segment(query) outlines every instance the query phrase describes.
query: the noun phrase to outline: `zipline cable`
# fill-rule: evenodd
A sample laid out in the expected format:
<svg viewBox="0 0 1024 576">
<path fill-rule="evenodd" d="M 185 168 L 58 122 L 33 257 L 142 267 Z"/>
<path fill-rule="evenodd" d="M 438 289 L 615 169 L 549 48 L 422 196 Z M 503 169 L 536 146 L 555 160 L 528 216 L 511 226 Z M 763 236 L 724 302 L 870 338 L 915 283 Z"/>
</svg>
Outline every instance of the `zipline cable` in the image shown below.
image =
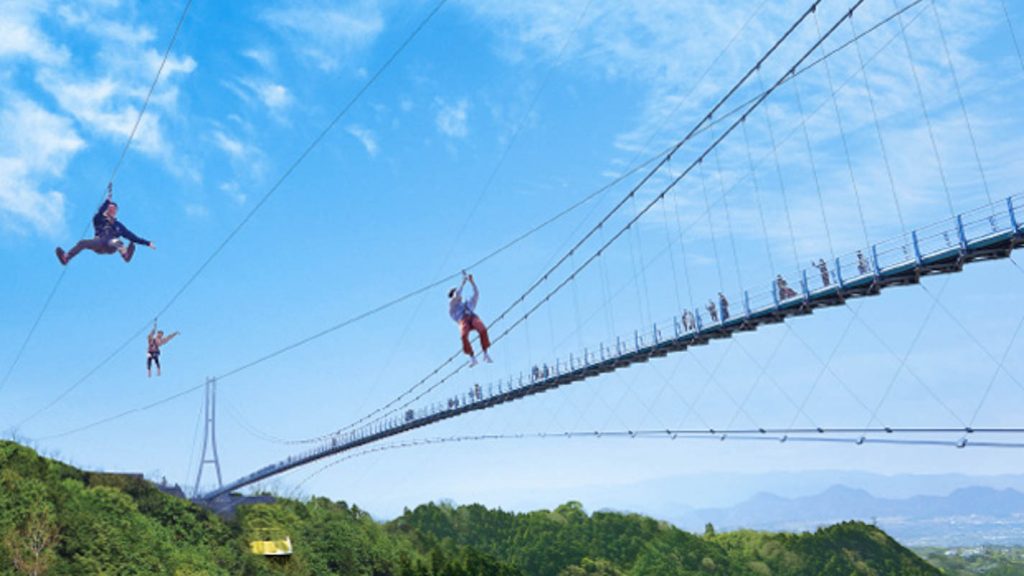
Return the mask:
<svg viewBox="0 0 1024 576">
<path fill-rule="evenodd" d="M 163 57 L 133 126 L 110 176 L 109 183 L 113 183 L 133 141 L 144 114 L 148 106 L 185 19 L 193 0 L 187 0 L 185 7 L 182 11 L 171 39 L 164 52 Z M 37 316 L 14 358 L 0 382 L 0 392 L 4 389 L 13 371 L 21 359 L 25 350 L 52 301 L 65 276 L 67 269 L 65 266 L 61 271 Z M 80 235 L 84 237 L 88 230 L 89 224 L 87 224 Z"/>
<path fill-rule="evenodd" d="M 900 16 L 925 0 L 914 0 L 871 27 L 861 32 L 857 37 L 846 42 L 818 58 L 798 68 L 782 81 L 786 83 L 811 69 L 830 57 L 850 46 L 858 39 L 868 35 Z M 165 398 L 161 401 L 149 404 L 143 407 L 135 408 L 61 433 L 39 438 L 46 439 L 66 436 L 89 429 L 134 413 L 140 412 L 177 398 L 184 394 L 203 388 L 204 384 L 200 384 L 184 391 Z M 617 179 L 568 208 L 561 213 L 525 233 L 469 267 L 475 266 L 494 256 L 576 208 L 618 182 Z M 693 135 L 701 134 L 710 127 L 723 122 L 739 113 L 759 98 L 768 94 L 770 90 L 763 90 L 758 94 L 727 112 L 711 120 Z M 292 441 L 292 443 L 311 443 L 349 429 L 368 419 L 399 401 L 418 387 L 417 384 L 385 406 L 377 409 L 358 421 L 338 431 L 303 440 Z M 671 151 L 672 146 L 651 158 L 636 167 L 619 178 L 623 179 Z M 335 330 L 377 312 L 369 311 L 335 325 Z M 417 291 L 380 306 L 381 310 L 416 295 Z M 288 350 L 295 348 L 314 339 L 307 338 L 287 346 Z M 264 356 L 264 361 L 288 351 L 281 349 Z M 451 279 L 438 280 L 434 285 L 422 288 L 421 290 L 431 289 Z M 919 19 L 919 13 L 903 26 L 904 30 Z M 240 367 L 224 373 L 229 376 L 240 372 Z M 871 58 L 869 62 L 895 38 L 894 36 Z M 324 335 L 334 330 L 328 328 L 319 335 Z M 454 360 L 462 352 L 457 352 L 448 361 Z M 247 367 L 255 366 L 258 362 L 249 362 Z M 433 376 L 441 370 L 436 370 L 427 377 Z M 772 150 L 778 150 L 776 144 Z M 98 367 L 88 374 L 97 371 Z"/>
<path fill-rule="evenodd" d="M 673 180 L 628 221 L 625 225 L 555 287 L 496 337 L 492 339 L 492 343 L 497 343 L 548 301 L 602 254 L 613 243 L 623 235 L 643 216 L 667 195 L 670 191 L 711 153 L 733 130 L 789 77 L 846 19 L 851 17 L 864 0 L 857 0 L 847 12 L 822 36 L 786 72 L 735 121 L 712 142 L 678 177 Z M 505 310 L 494 322 L 501 320 L 539 286 L 547 280 L 549 276 L 567 260 L 628 201 L 665 164 L 674 152 L 681 148 L 703 123 L 713 115 L 725 102 L 724 97 L 712 109 L 707 116 L 673 147 L 673 151 L 659 162 L 641 181 L 564 256 Z M 790 28 L 740 81 L 729 92 L 726 97 L 734 93 L 744 81 L 752 75 L 763 63 L 817 6 L 816 2 Z M 401 410 L 431 391 L 460 371 L 468 362 L 464 362 L 443 378 L 395 410 Z M 407 395 L 454 360 L 456 353 L 403 395 Z M 339 431 L 347 430 L 353 425 Z"/>
<path fill-rule="evenodd" d="M 448 0 L 439 0 L 413 30 L 378 68 L 375 72 L 349 100 L 345 105 L 292 163 L 246 215 L 159 311 L 153 317 L 161 317 L 173 306 L 182 295 L 280 187 L 284 182 L 325 138 L 334 127 L 375 83 L 425 27 Z M 122 350 L 123 345 L 89 373 L 94 373 Z M 62 399 L 86 379 L 87 375 L 59 395 Z M 30 420 L 56 403 L 55 401 L 21 422 L 19 426 Z M 148 319 L 146 325 L 137 332 L 136 336 L 144 331 L 150 324 Z"/>
<path fill-rule="evenodd" d="M 521 303 L 567 261 L 617 213 L 661 169 L 682 146 L 695 136 L 702 127 L 712 119 L 717 112 L 763 64 L 817 7 L 821 0 L 816 0 L 812 4 L 734 85 L 727 92 L 693 128 L 680 140 L 672 146 L 671 150 L 568 251 L 520 296 L 492 321 L 492 325 L 500 321 Z M 697 164 L 703 160 L 703 155 L 631 219 L 629 223 L 604 244 L 598 254 L 620 237 L 644 214 L 656 203 Z M 456 352 L 431 372 L 388 404 L 393 405 L 412 393 L 456 359 L 462 352 Z M 780 81 L 753 103 L 746 113 L 748 113 L 767 97 L 778 85 Z M 356 426 L 373 416 L 366 416 L 335 432 L 336 434 Z M 426 391 L 432 390 L 459 371 L 467 364 L 463 364 Z M 574 278 L 576 274 L 594 260 L 596 256 L 592 256 L 568 278 Z M 732 129 L 728 129 L 718 138 L 705 153 L 713 149 Z M 540 306 L 536 305 L 511 327 L 514 328 Z M 806 55 L 786 73 L 784 77 L 792 74 L 808 55 Z M 495 343 L 506 335 L 511 329 L 507 329 L 491 342 Z M 555 293 L 568 282 L 562 281 Z M 553 292 L 540 301 L 545 303 Z M 422 393 L 411 401 L 422 398 Z M 387 408 L 381 408 L 374 412 L 380 412 Z M 864 0 L 858 0 L 857 5 L 861 4 Z"/>
</svg>

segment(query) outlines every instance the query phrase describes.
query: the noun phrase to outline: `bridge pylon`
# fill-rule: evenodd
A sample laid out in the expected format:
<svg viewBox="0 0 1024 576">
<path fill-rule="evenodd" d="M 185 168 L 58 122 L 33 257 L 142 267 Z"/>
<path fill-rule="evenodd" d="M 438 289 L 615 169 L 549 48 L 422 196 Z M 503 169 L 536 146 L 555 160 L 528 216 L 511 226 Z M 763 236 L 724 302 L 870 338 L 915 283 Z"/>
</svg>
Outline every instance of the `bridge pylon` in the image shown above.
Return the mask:
<svg viewBox="0 0 1024 576">
<path fill-rule="evenodd" d="M 205 385 L 205 419 L 203 448 L 193 495 L 198 497 L 203 469 L 208 464 L 213 464 L 217 476 L 218 488 L 223 486 L 216 441 L 216 378 L 207 378 Z M 212 451 L 212 457 L 207 458 L 208 448 Z"/>
</svg>

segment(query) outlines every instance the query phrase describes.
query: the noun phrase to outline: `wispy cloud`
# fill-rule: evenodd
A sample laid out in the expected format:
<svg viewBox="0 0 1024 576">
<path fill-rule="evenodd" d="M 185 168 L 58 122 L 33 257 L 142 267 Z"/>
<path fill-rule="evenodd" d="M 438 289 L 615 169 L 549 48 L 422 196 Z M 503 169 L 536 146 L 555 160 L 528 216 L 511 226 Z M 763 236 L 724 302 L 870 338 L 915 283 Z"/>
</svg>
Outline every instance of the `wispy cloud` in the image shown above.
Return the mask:
<svg viewBox="0 0 1024 576">
<path fill-rule="evenodd" d="M 184 206 L 185 214 L 189 217 L 195 219 L 206 219 L 209 215 L 209 210 L 205 205 L 194 203 L 189 203 Z"/>
<path fill-rule="evenodd" d="M 39 14 L 45 7 L 36 3 L 24 2 L 5 3 L 3 17 L 0 17 L 0 59 L 16 57 L 25 58 L 49 65 L 61 65 L 68 61 L 69 53 L 66 47 L 56 45 L 38 28 L 37 21 Z"/>
<path fill-rule="evenodd" d="M 214 144 L 228 155 L 237 172 L 242 172 L 256 178 L 261 177 L 264 171 L 264 153 L 256 146 L 245 142 L 228 134 L 223 129 L 216 129 L 209 135 Z"/>
<path fill-rule="evenodd" d="M 378 153 L 379 148 L 376 137 L 372 131 L 363 127 L 356 125 L 351 125 L 346 128 L 346 131 L 358 140 L 364 147 L 369 155 L 373 158 Z"/>
<path fill-rule="evenodd" d="M 87 66 L 62 58 L 41 59 L 35 75 L 37 82 L 53 97 L 61 109 L 72 116 L 87 130 L 114 140 L 123 140 L 131 132 L 142 102 L 163 59 L 163 54 L 149 45 L 156 40 L 154 32 L 145 26 L 135 26 L 106 15 L 108 8 L 98 3 L 82 6 L 62 6 L 54 10 L 63 25 L 91 36 L 100 42 L 95 62 Z M 135 146 L 140 151 L 163 159 L 170 165 L 174 163 L 174 155 L 163 133 L 162 114 L 175 111 L 178 97 L 177 80 L 195 71 L 196 63 L 191 57 L 171 55 L 164 66 L 160 82 L 136 135 Z M 33 22 L 42 46 L 48 45 L 38 22 Z"/>
<path fill-rule="evenodd" d="M 255 79 L 251 78 L 244 78 L 239 81 L 245 87 L 265 106 L 272 112 L 280 112 L 292 105 L 293 99 L 287 88 L 281 85 L 268 80 Z"/>
<path fill-rule="evenodd" d="M 70 119 L 49 112 L 26 98 L 14 95 L 1 103 L 0 122 L 5 128 L 0 134 L 0 218 L 9 228 L 22 229 L 26 224 L 35 230 L 47 234 L 56 234 L 63 223 L 65 198 L 61 191 L 45 189 L 44 182 L 49 178 L 62 176 L 69 159 L 86 145 L 76 132 Z"/>
<path fill-rule="evenodd" d="M 270 71 L 276 68 L 276 58 L 271 50 L 260 48 L 254 48 L 243 51 L 242 55 L 257 63 L 262 68 L 266 71 Z"/>
<path fill-rule="evenodd" d="M 468 113 L 469 103 L 467 99 L 463 99 L 451 104 L 447 103 L 442 100 L 436 101 L 439 109 L 435 119 L 436 125 L 438 129 L 442 134 L 455 138 L 465 138 L 468 134 Z"/>
<path fill-rule="evenodd" d="M 307 1 L 265 11 L 261 17 L 269 25 L 292 43 L 293 51 L 325 71 L 336 70 L 349 55 L 370 45 L 383 30 L 384 20 L 377 2 L 362 1 L 343 8 L 330 7 L 321 2 Z"/>
<path fill-rule="evenodd" d="M 233 181 L 229 182 L 223 182 L 217 187 L 237 204 L 242 205 L 247 201 L 247 195 L 241 191 L 241 186 L 236 182 Z"/>
</svg>

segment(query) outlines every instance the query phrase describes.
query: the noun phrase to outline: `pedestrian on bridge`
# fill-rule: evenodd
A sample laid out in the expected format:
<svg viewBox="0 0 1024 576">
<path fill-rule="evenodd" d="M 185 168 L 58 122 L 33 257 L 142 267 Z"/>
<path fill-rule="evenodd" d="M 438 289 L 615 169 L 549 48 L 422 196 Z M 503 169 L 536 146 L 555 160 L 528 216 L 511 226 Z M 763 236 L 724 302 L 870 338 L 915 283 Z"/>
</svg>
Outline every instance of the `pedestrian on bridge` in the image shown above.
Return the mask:
<svg viewBox="0 0 1024 576">
<path fill-rule="evenodd" d="M 859 274 L 863 275 L 869 273 L 870 269 L 869 263 L 863 254 L 859 249 L 856 253 L 858 269 Z"/>
<path fill-rule="evenodd" d="M 464 353 L 470 357 L 469 366 L 474 367 L 477 362 L 469 337 L 470 330 L 474 330 L 478 332 L 483 353 L 483 360 L 488 363 L 493 362 L 488 353 L 490 343 L 487 328 L 480 318 L 474 312 L 480 295 L 472 274 L 467 275 L 464 271 L 462 282 L 458 288 L 452 288 L 448 294 L 450 300 L 449 305 L 449 315 L 459 325 Z M 462 299 L 462 290 L 468 280 L 473 289 L 473 294 L 467 302 Z"/>
<path fill-rule="evenodd" d="M 730 316 L 729 311 L 729 303 L 725 295 L 721 292 L 718 293 L 719 299 L 719 304 L 720 314 L 723 322 L 729 319 Z"/>
<path fill-rule="evenodd" d="M 790 288 L 786 280 L 779 274 L 776 279 L 776 283 L 778 291 L 778 299 L 781 301 L 794 297 L 798 294 L 791 288 Z"/>
<path fill-rule="evenodd" d="M 718 315 L 717 311 L 716 306 L 713 300 L 709 299 L 708 304 L 705 306 L 708 311 L 712 322 L 718 322 Z"/>
<path fill-rule="evenodd" d="M 828 287 L 831 283 L 827 265 L 823 259 L 819 259 L 819 261 L 815 264 L 812 260 L 812 266 L 816 267 L 819 270 L 822 282 L 823 287 Z"/>
</svg>

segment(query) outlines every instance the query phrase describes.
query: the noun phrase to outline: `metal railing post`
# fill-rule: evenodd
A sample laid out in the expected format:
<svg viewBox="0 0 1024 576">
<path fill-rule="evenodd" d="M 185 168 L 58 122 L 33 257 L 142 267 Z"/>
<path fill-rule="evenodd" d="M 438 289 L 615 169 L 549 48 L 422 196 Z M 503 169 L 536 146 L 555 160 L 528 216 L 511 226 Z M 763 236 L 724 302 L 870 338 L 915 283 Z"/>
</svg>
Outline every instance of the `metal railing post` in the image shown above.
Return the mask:
<svg viewBox="0 0 1024 576">
<path fill-rule="evenodd" d="M 1019 227 L 1016 219 L 1014 206 L 1012 201 L 1012 197 L 1007 197 L 1006 201 L 1007 205 L 1010 222 L 1013 229 L 1013 235 L 1016 236 L 1021 234 L 1021 231 Z"/>
<path fill-rule="evenodd" d="M 957 217 L 957 223 L 958 233 L 960 244 L 960 248 L 961 252 L 965 252 L 967 249 L 967 240 L 963 224 L 962 215 L 958 214 Z"/>
<path fill-rule="evenodd" d="M 840 257 L 835 257 L 835 273 L 836 277 L 840 290 L 844 290 L 844 282 L 842 274 Z"/>
<path fill-rule="evenodd" d="M 922 257 L 920 249 L 919 242 L 916 230 L 911 232 L 914 251 L 915 259 L 917 265 L 919 268 L 922 264 Z"/>
</svg>

